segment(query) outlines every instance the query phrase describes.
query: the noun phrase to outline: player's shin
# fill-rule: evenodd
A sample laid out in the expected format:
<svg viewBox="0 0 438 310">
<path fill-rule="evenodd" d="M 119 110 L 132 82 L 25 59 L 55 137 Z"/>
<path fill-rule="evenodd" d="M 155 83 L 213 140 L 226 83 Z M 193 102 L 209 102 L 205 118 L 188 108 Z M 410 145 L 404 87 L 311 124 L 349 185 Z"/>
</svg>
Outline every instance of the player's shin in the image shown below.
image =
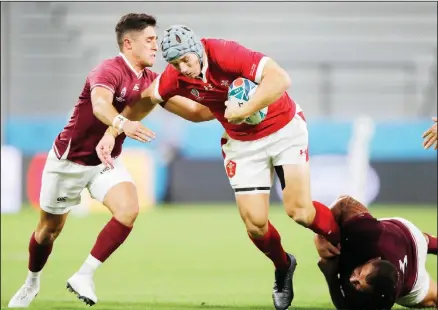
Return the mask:
<svg viewBox="0 0 438 310">
<path fill-rule="evenodd" d="M 39 280 L 41 271 L 45 265 L 52 251 L 53 243 L 44 244 L 40 244 L 35 238 L 35 231 L 31 236 L 29 244 L 29 253 L 28 270 L 29 268 L 28 276 L 26 282 L 29 284 L 34 284 L 39 285 Z"/>
<path fill-rule="evenodd" d="M 102 230 L 98 236 L 95 244 L 90 254 L 78 272 L 80 274 L 84 274 L 92 276 L 99 266 L 124 242 L 130 233 L 133 228 L 126 226 L 118 221 L 113 217 Z"/>
<path fill-rule="evenodd" d="M 267 231 L 263 236 L 259 236 L 255 237 L 248 233 L 249 237 L 259 250 L 263 252 L 274 264 L 275 268 L 281 270 L 289 268 L 289 263 L 286 252 L 284 250 L 281 243 L 281 239 L 280 235 L 274 226 L 268 221 L 268 227 Z"/>
<path fill-rule="evenodd" d="M 336 245 L 340 242 L 340 229 L 329 208 L 324 204 L 317 201 L 313 201 L 313 205 L 315 209 L 315 216 L 312 222 L 308 228 L 318 234 L 323 236 L 333 244 Z"/>
</svg>

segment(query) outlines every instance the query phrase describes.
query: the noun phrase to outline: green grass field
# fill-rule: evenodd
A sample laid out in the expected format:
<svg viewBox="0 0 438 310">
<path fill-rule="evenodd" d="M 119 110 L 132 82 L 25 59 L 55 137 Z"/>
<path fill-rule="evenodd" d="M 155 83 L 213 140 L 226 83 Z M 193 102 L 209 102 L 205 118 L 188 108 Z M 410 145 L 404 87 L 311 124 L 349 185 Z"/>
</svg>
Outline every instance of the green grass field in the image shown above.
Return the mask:
<svg viewBox="0 0 438 310">
<path fill-rule="evenodd" d="M 248 239 L 236 208 L 229 206 L 204 207 L 163 207 L 141 214 L 128 241 L 97 271 L 95 279 L 96 292 L 100 300 L 94 308 L 114 310 L 167 309 L 272 309 L 271 292 L 273 281 L 273 267 L 270 261 L 261 254 Z M 55 244 L 54 250 L 43 273 L 40 293 L 30 308 L 43 310 L 58 309 L 83 309 L 87 307 L 66 290 L 65 282 L 80 266 L 88 254 L 99 231 L 110 218 L 109 214 L 96 214 L 85 217 L 78 217 L 71 215 L 63 232 Z M 281 234 L 285 249 L 295 254 L 299 264 L 294 278 L 295 294 L 292 309 L 333 309 L 325 283 L 316 265 L 317 255 L 313 245 L 311 232 L 302 228 L 289 219 L 280 207 L 272 207 L 271 220 Z M 29 237 L 35 226 L 38 216 L 36 212 L 29 210 L 17 215 L 1 215 L 1 306 L 5 310 L 9 299 L 22 284 L 27 274 L 27 249 Z M 395 207 L 372 206 L 374 216 L 399 216 L 410 220 L 423 230 L 436 234 L 437 209 L 432 207 Z M 435 280 L 437 272 L 437 256 L 429 256 L 427 267 Z"/>
</svg>

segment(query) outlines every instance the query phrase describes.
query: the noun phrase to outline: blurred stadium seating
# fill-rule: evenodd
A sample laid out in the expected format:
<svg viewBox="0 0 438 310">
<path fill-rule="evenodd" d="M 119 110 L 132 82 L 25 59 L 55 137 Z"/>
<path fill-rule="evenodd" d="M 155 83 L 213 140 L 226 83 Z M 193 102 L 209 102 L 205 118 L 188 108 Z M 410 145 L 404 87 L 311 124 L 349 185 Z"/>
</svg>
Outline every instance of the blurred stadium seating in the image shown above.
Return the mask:
<svg viewBox="0 0 438 310">
<path fill-rule="evenodd" d="M 218 37 L 235 40 L 251 48 L 264 52 L 276 60 L 290 73 L 293 83 L 289 93 L 303 108 L 309 121 L 311 156 L 327 154 L 346 155 L 355 119 L 362 116 L 372 117 L 376 124 L 375 133 L 370 146 L 370 159 L 380 179 L 380 189 L 377 202 L 436 202 L 436 193 L 430 189 L 436 184 L 436 152 L 423 150 L 421 146 L 421 134 L 430 125 L 430 117 L 436 114 L 437 82 L 436 78 L 437 24 L 437 3 L 305 3 L 186 3 L 115 3 L 34 3 L 2 3 L 2 144 L 17 147 L 24 156 L 23 180 L 27 179 L 29 162 L 35 154 L 48 151 L 55 136 L 64 125 L 84 83 L 85 76 L 101 59 L 111 57 L 118 53 L 113 27 L 123 13 L 143 11 L 157 16 L 159 21 L 159 35 L 170 24 L 183 23 L 195 29 L 199 36 Z M 219 141 L 222 130 L 218 123 L 190 124 L 158 109 L 144 122 L 157 132 L 158 139 L 145 147 L 133 141 L 127 141 L 126 147 L 147 149 L 155 160 L 156 201 L 171 200 L 173 190 L 179 193 L 178 167 L 193 162 L 193 173 L 199 170 L 197 162 L 202 162 L 212 169 L 207 179 L 222 189 L 218 191 L 228 202 L 232 197 L 222 168 Z M 386 191 L 395 183 L 412 194 L 396 198 Z M 425 187 L 408 177 L 415 171 L 422 170 Z M 160 72 L 166 66 L 160 56 L 153 70 Z M 401 171 L 407 180 L 402 183 L 394 178 L 394 171 Z M 201 186 L 196 179 L 192 186 Z"/>
</svg>

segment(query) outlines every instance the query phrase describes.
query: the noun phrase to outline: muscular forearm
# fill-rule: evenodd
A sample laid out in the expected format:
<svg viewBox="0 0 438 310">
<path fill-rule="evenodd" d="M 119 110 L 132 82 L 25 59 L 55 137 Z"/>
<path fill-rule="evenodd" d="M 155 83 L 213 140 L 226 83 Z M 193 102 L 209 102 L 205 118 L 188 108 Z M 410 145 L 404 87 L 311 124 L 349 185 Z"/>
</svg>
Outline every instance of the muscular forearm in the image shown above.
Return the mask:
<svg viewBox="0 0 438 310">
<path fill-rule="evenodd" d="M 340 227 L 345 222 L 361 214 L 369 213 L 367 208 L 361 203 L 350 196 L 341 196 L 330 206 L 331 212 L 335 220 Z"/>
<path fill-rule="evenodd" d="M 215 117 L 208 108 L 194 101 L 184 97 L 179 96 L 175 96 L 171 98 L 163 105 L 164 109 L 180 117 L 192 122 L 203 122 L 213 120 Z"/>
<path fill-rule="evenodd" d="M 290 79 L 288 75 L 284 70 L 279 67 L 275 65 L 275 68 L 271 68 L 264 75 L 256 91 L 247 104 L 242 106 L 246 109 L 245 112 L 245 116 L 247 117 L 260 110 L 268 106 L 273 103 L 280 98 L 289 87 L 291 83 Z"/>
<path fill-rule="evenodd" d="M 185 118 L 188 120 L 194 122 L 203 122 L 210 121 L 216 118 L 214 116 L 209 109 L 203 109 L 201 110 L 200 110 L 196 113 L 192 114 L 189 118 Z"/>
<path fill-rule="evenodd" d="M 135 121 L 140 121 L 146 117 L 156 106 L 156 104 L 147 103 L 140 101 L 131 106 L 126 106 L 122 112 L 121 114 L 130 120 Z"/>
<path fill-rule="evenodd" d="M 256 112 L 268 106 L 273 103 L 280 98 L 287 89 L 288 85 L 282 78 L 275 78 L 271 79 L 267 79 L 260 84 L 255 93 L 248 103 L 248 104 L 242 106 L 246 108 L 245 117 L 249 117 Z"/>
<path fill-rule="evenodd" d="M 109 104 L 107 100 L 101 99 L 97 99 L 93 104 L 93 113 L 100 121 L 109 126 L 113 125 L 113 121 L 117 115 L 119 115 L 118 111 L 115 109 L 111 102 Z"/>
<path fill-rule="evenodd" d="M 328 286 L 330 295 L 333 303 L 337 310 L 338 309 L 346 309 L 346 304 L 344 296 L 341 290 L 339 278 L 336 276 L 332 276 L 324 275 Z"/>
</svg>

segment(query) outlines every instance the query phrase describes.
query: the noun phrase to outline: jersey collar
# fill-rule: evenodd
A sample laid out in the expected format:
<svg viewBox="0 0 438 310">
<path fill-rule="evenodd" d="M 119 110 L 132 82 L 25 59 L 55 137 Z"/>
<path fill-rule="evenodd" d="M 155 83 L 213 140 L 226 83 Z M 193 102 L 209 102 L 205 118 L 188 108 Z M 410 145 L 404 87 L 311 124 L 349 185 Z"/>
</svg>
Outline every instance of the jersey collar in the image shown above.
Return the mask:
<svg viewBox="0 0 438 310">
<path fill-rule="evenodd" d="M 202 76 L 202 80 L 205 84 L 207 82 L 206 73 L 206 72 L 208 68 L 208 59 L 207 54 L 204 60 L 204 62 L 201 72 Z"/>
<path fill-rule="evenodd" d="M 136 71 L 126 57 L 121 51 L 119 54 L 119 56 L 121 56 L 125 63 L 129 68 L 136 76 L 139 80 L 143 75 L 144 70 L 143 70 L 139 72 Z"/>
</svg>

